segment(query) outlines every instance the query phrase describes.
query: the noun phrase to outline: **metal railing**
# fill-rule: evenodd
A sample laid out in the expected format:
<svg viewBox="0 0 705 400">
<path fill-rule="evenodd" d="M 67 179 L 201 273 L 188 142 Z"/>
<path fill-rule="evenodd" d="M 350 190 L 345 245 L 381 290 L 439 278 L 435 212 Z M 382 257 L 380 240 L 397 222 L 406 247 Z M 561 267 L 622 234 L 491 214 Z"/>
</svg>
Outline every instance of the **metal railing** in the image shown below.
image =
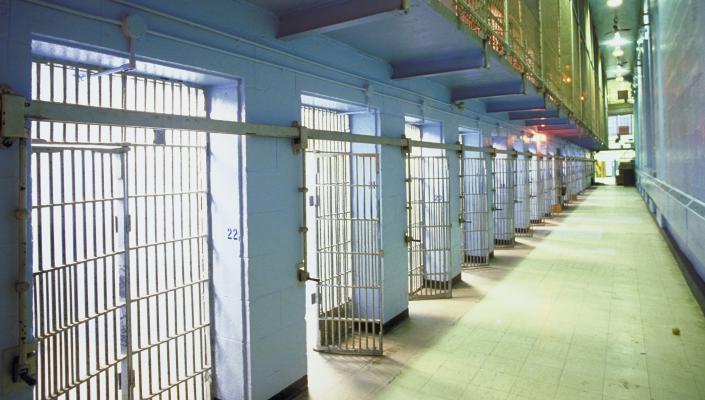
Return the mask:
<svg viewBox="0 0 705 400">
<path fill-rule="evenodd" d="M 591 23 L 587 28 L 577 20 L 572 5 L 564 0 L 453 0 L 454 11 L 459 21 L 480 37 L 490 49 L 507 60 L 510 65 L 546 94 L 549 99 L 567 110 L 570 116 L 604 143 L 606 139 L 606 115 L 600 64 L 595 64 L 597 50 L 583 39 L 581 32 L 592 36 Z"/>
</svg>

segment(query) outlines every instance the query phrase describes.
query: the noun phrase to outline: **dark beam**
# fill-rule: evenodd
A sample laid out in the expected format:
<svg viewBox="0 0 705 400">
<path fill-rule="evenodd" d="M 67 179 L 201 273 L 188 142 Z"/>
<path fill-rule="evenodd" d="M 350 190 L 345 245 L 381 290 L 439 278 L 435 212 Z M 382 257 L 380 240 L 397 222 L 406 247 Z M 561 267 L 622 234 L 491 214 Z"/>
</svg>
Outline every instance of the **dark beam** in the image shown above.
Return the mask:
<svg viewBox="0 0 705 400">
<path fill-rule="evenodd" d="M 526 120 L 526 126 L 554 125 L 562 125 L 569 124 L 570 120 L 567 118 L 548 118 L 543 117 L 539 118 L 531 119 Z"/>
<path fill-rule="evenodd" d="M 434 57 L 429 59 L 417 60 L 395 63 L 392 64 L 393 70 L 392 79 L 403 79 L 410 78 L 429 77 L 452 73 L 467 72 L 483 68 L 485 63 L 483 54 L 480 50 L 461 55 L 451 55 L 444 57 Z"/>
<path fill-rule="evenodd" d="M 486 102 L 486 111 L 490 113 L 524 111 L 546 111 L 546 103 L 543 97 L 529 97 L 519 100 L 499 100 L 488 102 Z"/>
<path fill-rule="evenodd" d="M 543 127 L 539 126 L 539 131 L 542 132 L 560 131 L 563 130 L 573 130 L 577 131 L 578 127 L 576 125 L 570 124 L 565 124 L 561 125 L 555 125 L 547 126 Z"/>
<path fill-rule="evenodd" d="M 308 34 L 324 33 L 392 16 L 403 12 L 404 1 L 400 0 L 349 0 L 298 11 L 280 17 L 277 38 L 284 39 L 289 39 Z"/>
<path fill-rule="evenodd" d="M 453 102 L 471 99 L 476 99 L 526 94 L 526 89 L 523 78 L 522 80 L 516 81 L 503 82 L 494 84 L 485 84 L 476 86 L 453 88 L 451 96 Z"/>
<path fill-rule="evenodd" d="M 513 112 L 509 112 L 509 120 L 525 120 L 535 118 L 558 118 L 559 114 L 558 110 L 546 110 L 544 111 L 535 111 Z"/>
</svg>

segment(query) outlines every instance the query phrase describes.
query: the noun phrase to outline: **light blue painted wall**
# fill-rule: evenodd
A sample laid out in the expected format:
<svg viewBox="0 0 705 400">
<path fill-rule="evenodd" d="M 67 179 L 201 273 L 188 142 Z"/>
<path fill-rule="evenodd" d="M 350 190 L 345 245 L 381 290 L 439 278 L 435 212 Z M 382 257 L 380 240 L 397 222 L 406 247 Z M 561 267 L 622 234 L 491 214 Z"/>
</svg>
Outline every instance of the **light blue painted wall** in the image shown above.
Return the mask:
<svg viewBox="0 0 705 400">
<path fill-rule="evenodd" d="M 242 1 L 214 0 L 208 2 L 135 0 L 139 3 L 184 20 L 179 21 L 107 0 L 66 0 L 43 3 L 25 0 L 0 0 L 0 81 L 30 97 L 31 37 L 124 57 L 127 46 L 116 22 L 125 14 L 142 14 L 151 32 L 137 43 L 138 59 L 243 81 L 244 119 L 250 122 L 286 125 L 299 118 L 301 92 L 316 93 L 360 104 L 369 103 L 379 110 L 381 136 L 402 137 L 405 115 L 423 115 L 441 122 L 446 143 L 456 143 L 458 125 L 476 126 L 475 111 L 483 111 L 480 102 L 468 102 L 463 113 L 449 106 L 449 88 L 427 80 L 389 81 L 390 67 L 383 61 L 370 57 L 326 37 L 311 37 L 285 42 L 274 39 L 277 21 L 274 15 Z M 238 201 L 238 187 L 245 187 L 243 218 L 246 238 L 242 250 L 233 253 L 232 264 L 220 258 L 222 270 L 214 271 L 214 295 L 230 294 L 214 300 L 215 318 L 216 381 L 221 399 L 268 398 L 306 374 L 306 350 L 304 320 L 304 288 L 295 281 L 295 267 L 301 258 L 299 176 L 300 159 L 292 153 L 289 141 L 250 137 L 243 139 L 243 161 L 247 175 L 241 183 L 234 178 L 217 211 Z M 407 308 L 406 250 L 403 240 L 406 221 L 405 204 L 404 165 L 400 149 L 382 148 L 384 275 L 384 313 L 387 320 Z M 16 343 L 16 300 L 10 288 L 16 279 L 16 226 L 13 217 L 17 195 L 14 190 L 4 190 L 0 196 L 0 250 L 4 256 L 0 274 L 0 319 L 5 328 L 0 335 L 0 347 L 4 349 Z M 0 185 L 5 188 L 17 188 L 17 148 L 0 149 Z M 451 171 L 452 216 L 458 214 L 458 163 L 456 154 L 448 154 Z M 226 325 L 232 308 L 243 306 L 250 326 Z M 453 217 L 453 270 L 459 272 L 459 225 Z M 221 146 L 214 155 L 225 163 L 229 147 L 235 155 L 236 143 L 225 139 L 214 141 Z M 264 47 L 189 25 L 189 21 L 203 24 L 227 34 L 243 37 Z M 486 116 L 482 124 L 486 137 L 496 126 Z M 249 390 L 238 392 L 239 382 L 249 382 Z M 31 398 L 30 390 L 9 398 Z M 228 269 L 243 272 L 239 275 L 227 274 Z M 381 81 L 392 86 L 377 85 Z"/>
<path fill-rule="evenodd" d="M 705 181 L 701 172 L 705 167 L 705 115 L 702 111 L 702 106 L 705 102 L 705 79 L 702 72 L 705 44 L 702 39 L 705 34 L 705 3 L 697 0 L 678 1 L 650 0 L 650 41 L 646 41 L 637 105 L 638 142 L 637 146 L 638 166 L 642 172 L 669 186 L 660 186 L 647 179 L 642 179 L 640 184 L 656 207 L 667 228 L 693 263 L 701 276 L 705 279 L 705 249 L 702 245 L 705 222 L 701 215 L 705 212 Z M 700 209 L 700 215 L 693 210 Z"/>
</svg>

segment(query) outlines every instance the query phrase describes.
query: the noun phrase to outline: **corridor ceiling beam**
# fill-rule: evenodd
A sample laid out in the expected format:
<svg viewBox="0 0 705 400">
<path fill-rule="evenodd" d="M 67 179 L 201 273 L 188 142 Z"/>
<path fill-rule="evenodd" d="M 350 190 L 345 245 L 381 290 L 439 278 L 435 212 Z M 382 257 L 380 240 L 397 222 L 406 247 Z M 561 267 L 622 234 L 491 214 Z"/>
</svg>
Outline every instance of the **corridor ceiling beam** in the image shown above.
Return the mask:
<svg viewBox="0 0 705 400">
<path fill-rule="evenodd" d="M 531 111 L 509 112 L 509 120 L 525 120 L 537 118 L 559 118 L 559 110 L 545 110 L 543 111 Z"/>
<path fill-rule="evenodd" d="M 563 132 L 567 131 L 574 132 L 578 132 L 578 128 L 576 125 L 572 124 L 564 124 L 562 125 L 555 125 L 539 128 L 539 132 L 550 132 L 548 133 Z"/>
<path fill-rule="evenodd" d="M 489 113 L 510 112 L 523 111 L 546 111 L 546 103 L 544 97 L 526 97 L 528 98 L 517 100 L 495 100 L 486 102 L 486 111 Z"/>
<path fill-rule="evenodd" d="M 526 126 L 535 126 L 546 125 L 548 126 L 553 125 L 561 125 L 570 124 L 570 120 L 567 118 L 551 118 L 541 117 L 539 118 L 526 120 Z"/>
<path fill-rule="evenodd" d="M 306 35 L 326 33 L 345 28 L 404 13 L 404 1 L 400 0 L 350 0 L 297 11 L 280 17 L 277 38 L 282 39 L 290 39 Z"/>
<path fill-rule="evenodd" d="M 435 57 L 431 59 L 425 59 L 402 62 L 392 64 L 393 70 L 392 79 L 423 78 L 437 76 L 446 74 L 468 72 L 481 69 L 485 67 L 485 57 L 481 51 L 460 55 L 451 55 L 444 57 Z"/>
<path fill-rule="evenodd" d="M 501 83 L 477 86 L 467 87 L 453 88 L 451 97 L 453 102 L 471 99 L 478 99 L 505 96 L 526 94 L 526 89 L 525 82 L 523 79 L 518 81 L 501 82 Z"/>
</svg>

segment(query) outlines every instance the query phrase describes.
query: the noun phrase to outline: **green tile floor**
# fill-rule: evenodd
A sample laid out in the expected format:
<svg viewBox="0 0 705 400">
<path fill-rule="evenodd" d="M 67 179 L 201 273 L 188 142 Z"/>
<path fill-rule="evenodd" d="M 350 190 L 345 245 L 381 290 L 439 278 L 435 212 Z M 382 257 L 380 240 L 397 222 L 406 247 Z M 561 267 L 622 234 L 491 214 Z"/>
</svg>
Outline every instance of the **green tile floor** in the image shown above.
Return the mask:
<svg viewBox="0 0 705 400">
<path fill-rule="evenodd" d="M 385 337 L 385 357 L 351 357 L 326 355 L 313 352 L 309 355 L 309 394 L 301 398 L 322 399 L 528 399 L 611 400 L 625 399 L 705 400 L 705 318 L 688 288 L 674 259 L 635 189 L 605 186 L 590 190 L 563 214 L 536 228 L 533 238 L 521 238 L 516 250 L 498 251 L 492 266 L 466 271 L 452 299 L 411 302 L 411 318 Z M 680 328 L 681 336 L 672 335 L 674 326 Z"/>
</svg>

